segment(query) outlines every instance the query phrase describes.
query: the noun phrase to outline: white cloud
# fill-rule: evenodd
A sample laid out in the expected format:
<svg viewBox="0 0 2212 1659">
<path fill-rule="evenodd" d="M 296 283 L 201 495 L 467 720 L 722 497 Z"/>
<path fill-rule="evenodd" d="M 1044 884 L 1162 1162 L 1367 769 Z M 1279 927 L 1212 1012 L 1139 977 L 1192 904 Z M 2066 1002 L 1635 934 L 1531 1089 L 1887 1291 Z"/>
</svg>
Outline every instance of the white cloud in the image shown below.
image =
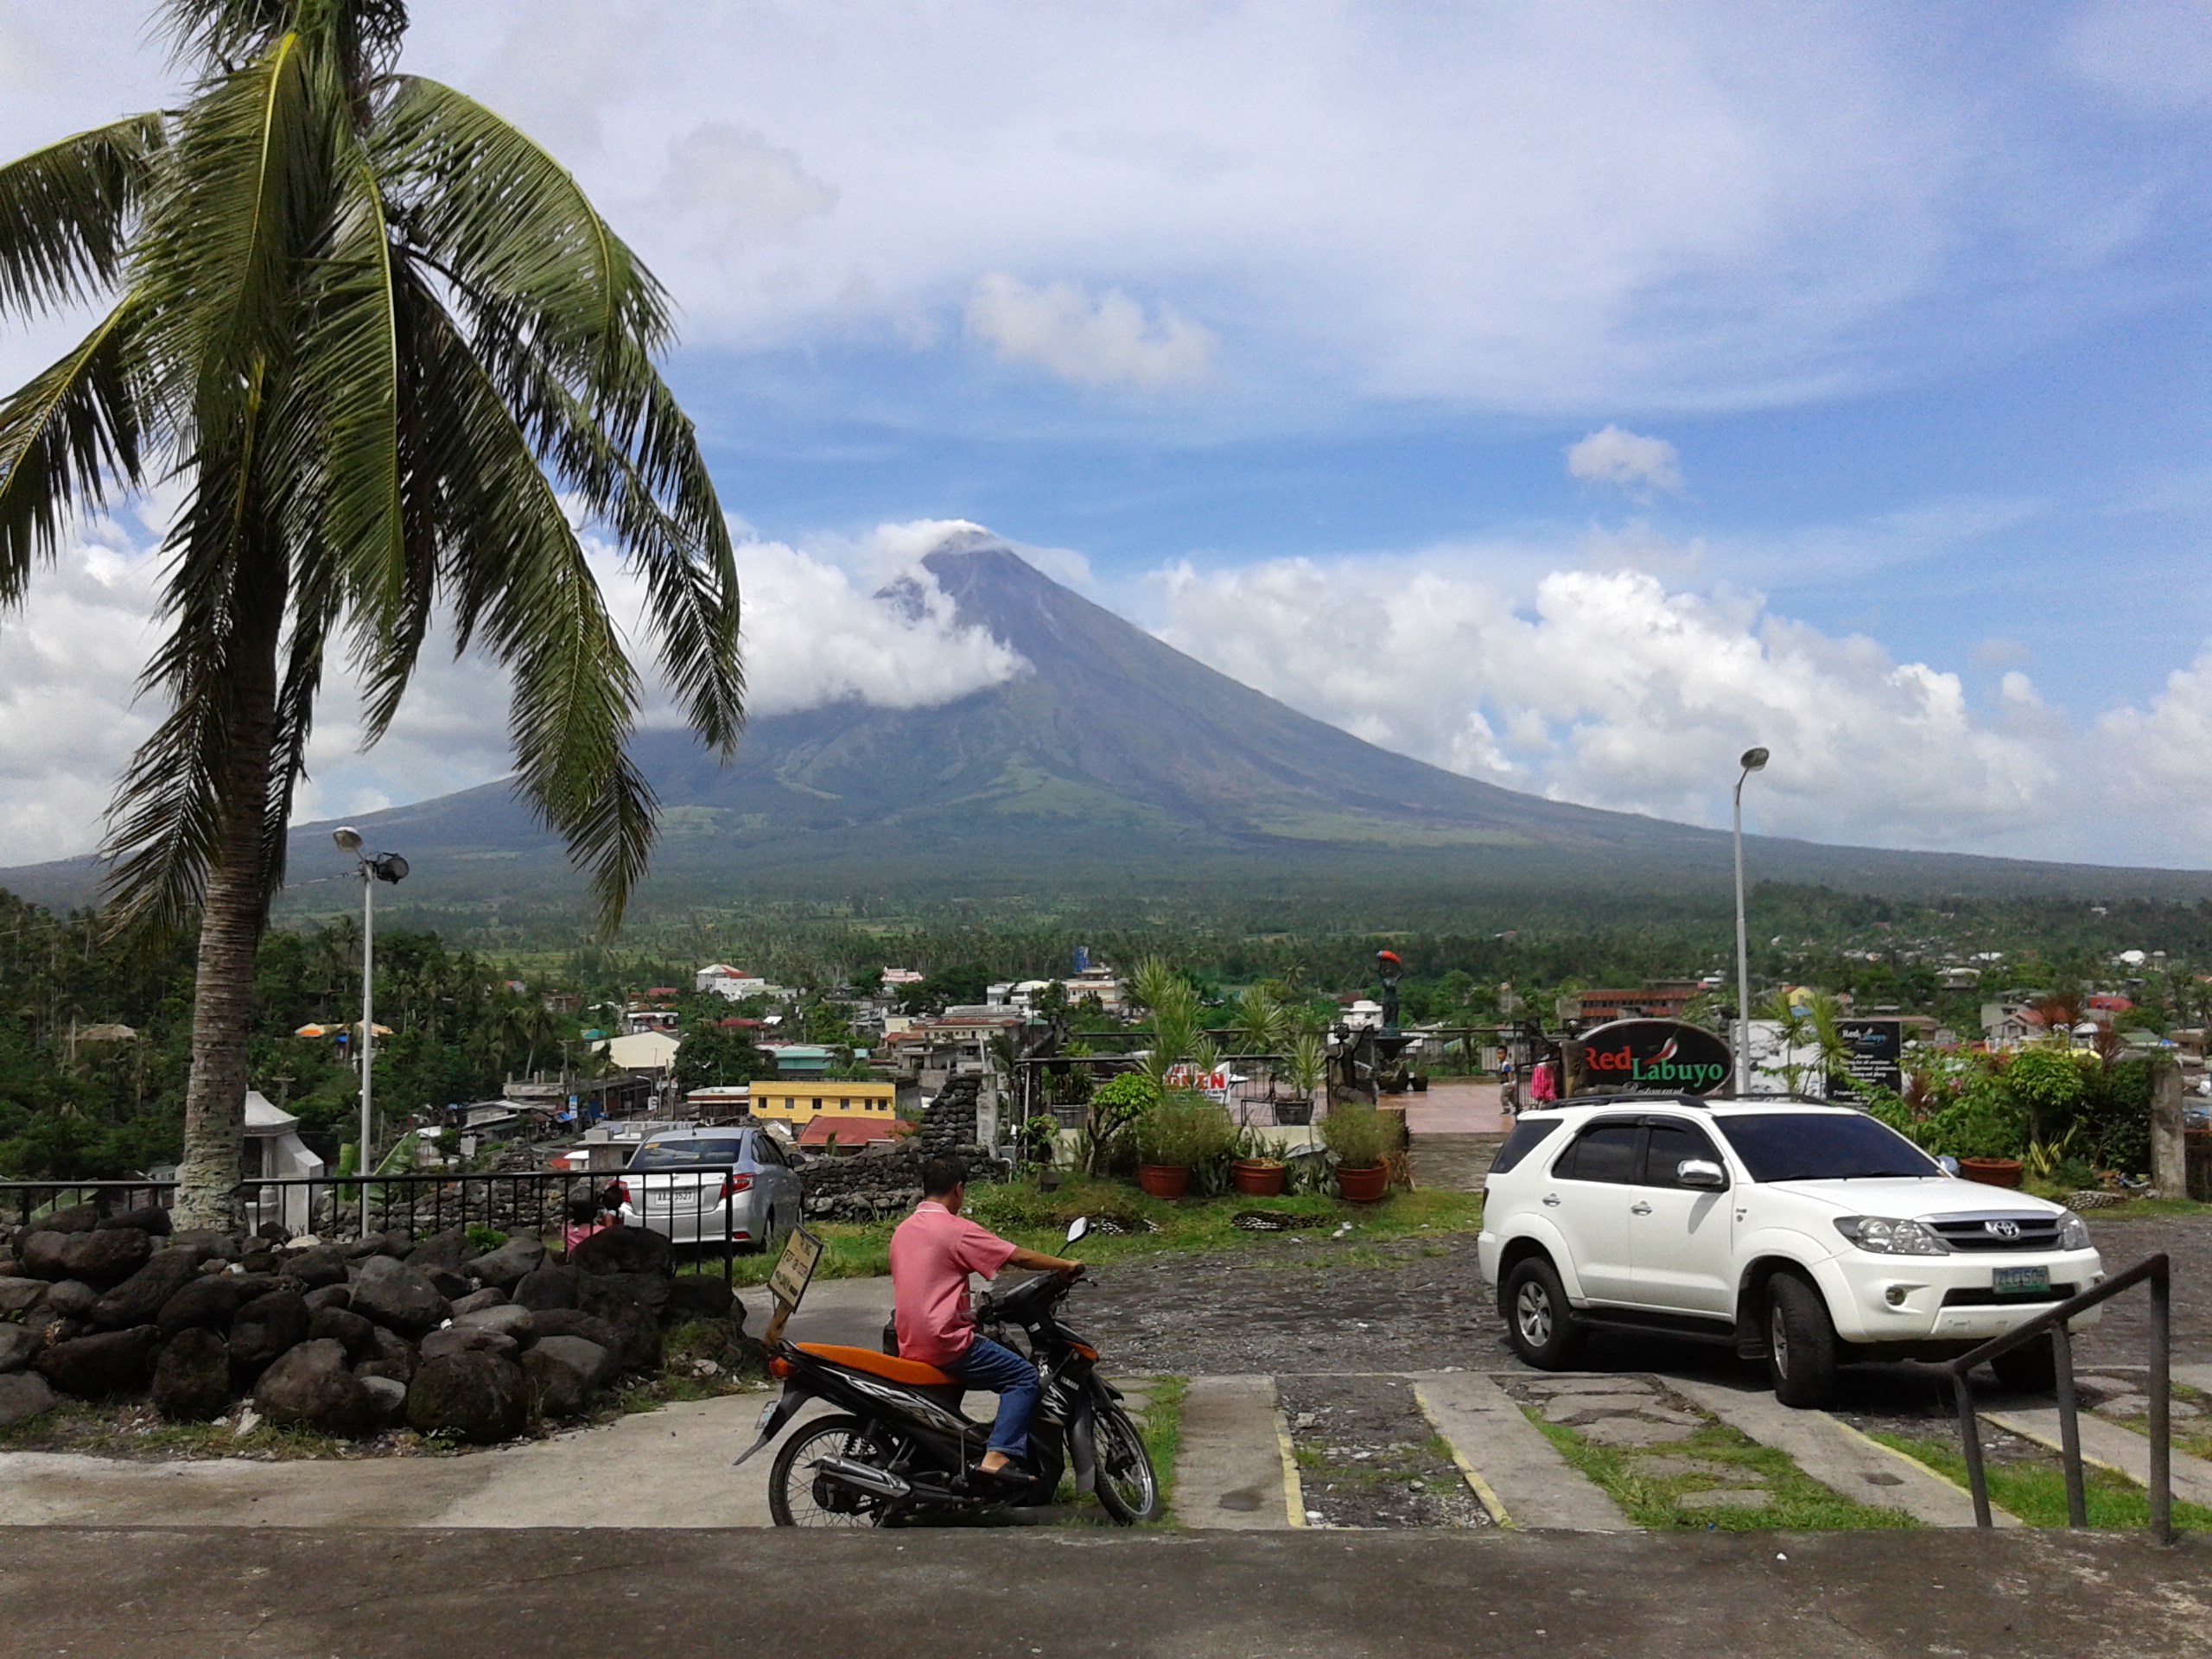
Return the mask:
<svg viewBox="0 0 2212 1659">
<path fill-rule="evenodd" d="M 979 278 L 969 301 L 965 320 L 969 336 L 990 346 L 1002 360 L 1035 365 L 1076 385 L 1095 387 L 1125 385 L 1148 389 L 1195 384 L 1206 378 L 1217 342 L 1211 332 L 1190 318 L 1164 308 L 1150 318 L 1138 302 L 1116 289 L 1095 296 L 1080 283 L 1065 281 L 1034 287 L 1001 271 Z"/>
<path fill-rule="evenodd" d="M 671 143 L 664 195 L 672 212 L 688 215 L 711 247 L 726 253 L 747 238 L 787 233 L 834 209 L 839 194 L 835 187 L 809 174 L 794 151 L 768 143 L 756 132 L 720 120 L 697 125 Z"/>
<path fill-rule="evenodd" d="M 1985 850 L 2049 832 L 2063 792 L 2063 772 L 2045 743 L 1976 720 L 1957 676 L 1893 659 L 1870 639 L 1834 639 L 1770 613 L 1755 598 L 1669 592 L 1656 576 L 1638 570 L 1554 569 L 1518 592 L 1468 570 L 1389 560 L 1299 561 L 1202 575 L 1184 565 L 1166 573 L 1166 639 L 1233 676 L 1381 745 L 1472 775 L 1573 801 L 1693 822 L 1724 823 L 1735 754 L 1757 743 L 1775 752 L 1754 803 L 1759 828 L 1823 841 Z"/>
<path fill-rule="evenodd" d="M 1347 7 L 1325 0 L 1072 8 L 986 0 L 950 10 L 893 0 L 801 8 L 760 0 L 681 8 L 664 0 L 477 0 L 416 10 L 405 64 L 476 92 L 552 147 L 672 285 L 693 341 L 802 348 L 868 331 L 901 345 L 963 310 L 979 271 L 1057 272 L 1095 296 L 1111 287 L 1222 329 L 1240 371 L 1219 381 L 1273 414 L 1291 391 L 1451 398 L 1520 410 L 1754 406 L 1925 372 L 1933 358 L 2124 310 L 2152 280 L 2129 261 L 2202 200 L 2169 135 L 2133 148 L 2079 142 L 2069 123 L 2101 113 L 2094 91 L 2027 47 L 1992 59 L 1969 13 L 1898 21 L 1869 7 Z M 0 150 L 8 153 L 175 93 L 140 0 L 0 0 Z M 2082 47 L 2082 64 L 2124 82 L 2143 60 L 2172 72 L 2192 23 L 2180 12 L 2151 46 Z"/>
<path fill-rule="evenodd" d="M 160 715 L 156 701 L 134 702 L 136 679 L 156 638 L 161 569 L 151 534 L 104 522 L 83 532 L 40 583 L 30 609 L 0 620 L 0 867 L 69 855 L 93 846 L 117 776 Z M 917 563 L 953 525 L 890 526 L 836 554 L 850 556 L 859 573 L 808 550 L 756 538 L 739 547 L 749 711 L 760 718 L 844 701 L 912 709 L 949 701 L 1024 671 L 1023 660 L 981 630 L 956 624 L 951 603 Z M 488 782 L 508 772 L 505 676 L 480 654 L 454 659 L 448 641 L 433 635 L 398 718 L 378 746 L 362 753 L 359 698 L 340 671 L 326 682 L 296 820 L 369 811 Z M 593 547 L 590 559 L 652 689 L 642 716 L 646 726 L 679 726 L 682 718 L 652 676 L 643 593 L 611 549 Z M 876 598 L 879 584 L 904 576 L 912 582 L 893 601 Z"/>
<path fill-rule="evenodd" d="M 1632 490 L 1679 492 L 1684 484 L 1675 445 L 1657 437 L 1641 435 L 1611 423 L 1575 442 L 1567 452 L 1568 474 L 1577 480 L 1608 484 Z"/>
</svg>

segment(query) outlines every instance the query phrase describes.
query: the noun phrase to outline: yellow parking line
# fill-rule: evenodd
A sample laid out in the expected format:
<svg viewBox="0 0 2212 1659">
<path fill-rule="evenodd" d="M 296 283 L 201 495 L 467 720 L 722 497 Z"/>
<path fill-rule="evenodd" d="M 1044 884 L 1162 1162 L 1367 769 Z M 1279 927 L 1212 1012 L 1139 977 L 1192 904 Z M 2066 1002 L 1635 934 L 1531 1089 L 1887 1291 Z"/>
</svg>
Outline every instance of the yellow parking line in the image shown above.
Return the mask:
<svg viewBox="0 0 2212 1659">
<path fill-rule="evenodd" d="M 1302 1497 L 1302 1487 L 1298 1472 L 1294 1452 L 1278 1395 L 1274 1416 L 1277 1440 L 1282 1471 L 1287 1524 L 1291 1527 L 1303 1529 L 1308 1525 Z"/>
<path fill-rule="evenodd" d="M 1517 1525 L 1510 1517 L 1496 1492 L 1462 1453 L 1448 1434 L 1445 1433 L 1434 1411 L 1416 1383 L 1413 1389 L 1417 1404 L 1446 1446 L 1463 1478 L 1496 1525 L 1503 1529 L 1514 1529 Z"/>
</svg>

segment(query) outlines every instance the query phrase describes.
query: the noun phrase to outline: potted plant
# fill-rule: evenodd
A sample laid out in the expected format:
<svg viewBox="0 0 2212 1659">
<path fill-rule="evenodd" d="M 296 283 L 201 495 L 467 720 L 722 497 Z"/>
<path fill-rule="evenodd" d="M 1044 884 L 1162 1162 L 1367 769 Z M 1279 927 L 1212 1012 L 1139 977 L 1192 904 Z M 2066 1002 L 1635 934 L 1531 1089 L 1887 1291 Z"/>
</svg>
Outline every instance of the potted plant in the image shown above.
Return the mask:
<svg viewBox="0 0 2212 1659">
<path fill-rule="evenodd" d="M 1314 1091 L 1319 1088 L 1326 1076 L 1327 1058 L 1324 1041 L 1319 1034 L 1310 1031 L 1300 1033 L 1289 1046 L 1285 1070 L 1286 1077 L 1298 1097 L 1292 1099 L 1274 1099 L 1271 1102 L 1277 1123 L 1286 1126 L 1308 1126 L 1312 1121 Z"/>
<path fill-rule="evenodd" d="M 1337 1160 L 1336 1177 L 1341 1196 L 1351 1202 L 1371 1203 L 1386 1197 L 1389 1185 L 1389 1157 L 1395 1148 L 1397 1122 L 1386 1118 L 1373 1107 L 1356 1102 L 1334 1106 L 1321 1124 L 1321 1139 Z"/>
<path fill-rule="evenodd" d="M 1148 1196 L 1179 1199 L 1187 1192 L 1193 1166 L 1226 1154 L 1234 1138 L 1224 1111 L 1209 1101 L 1180 1094 L 1169 1096 L 1140 1116 L 1135 1126 L 1139 1185 Z"/>
<path fill-rule="evenodd" d="M 1236 1192 L 1251 1197 L 1278 1197 L 1285 1192 L 1289 1166 L 1274 1154 L 1274 1149 L 1248 1126 L 1239 1133 L 1231 1166 L 1231 1178 Z"/>
</svg>

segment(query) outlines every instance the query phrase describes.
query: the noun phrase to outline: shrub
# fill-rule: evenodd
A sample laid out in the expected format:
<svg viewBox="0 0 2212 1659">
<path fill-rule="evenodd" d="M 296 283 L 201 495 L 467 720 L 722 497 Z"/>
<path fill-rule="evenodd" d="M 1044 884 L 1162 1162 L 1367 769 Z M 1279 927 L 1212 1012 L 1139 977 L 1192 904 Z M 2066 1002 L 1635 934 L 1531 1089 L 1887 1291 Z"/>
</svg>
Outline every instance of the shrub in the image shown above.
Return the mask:
<svg viewBox="0 0 2212 1659">
<path fill-rule="evenodd" d="M 467 1237 L 470 1245 L 480 1253 L 488 1254 L 499 1249 L 507 1243 L 509 1236 L 505 1232 L 481 1224 L 471 1224 L 467 1230 Z"/>
<path fill-rule="evenodd" d="M 2004 1084 L 2015 1103 L 2027 1114 L 2032 1136 L 2040 1139 L 2056 1138 L 2074 1122 L 2086 1096 L 2085 1072 L 2097 1067 L 2094 1056 L 2050 1047 L 2033 1047 L 2018 1053 L 2003 1071 Z"/>
<path fill-rule="evenodd" d="M 2147 1173 L 2150 1164 L 2150 1136 L 2154 1061 L 2147 1059 L 2128 1059 L 2088 1070 L 2084 1076 L 2084 1093 L 2078 1109 L 2089 1157 L 2100 1166 L 2133 1173 Z"/>
<path fill-rule="evenodd" d="M 1125 1072 L 1109 1079 L 1093 1090 L 1076 1151 L 1076 1166 L 1086 1174 L 1098 1175 L 1123 1166 L 1130 1153 L 1128 1130 L 1137 1119 L 1160 1104 L 1164 1096 L 1159 1084 L 1143 1072 Z"/>
<path fill-rule="evenodd" d="M 983 1226 L 998 1232 L 1047 1230 L 1059 1224 L 1060 1200 L 1025 1182 L 1007 1182 L 971 1188 L 963 1212 Z"/>
<path fill-rule="evenodd" d="M 1319 1127 L 1322 1140 L 1344 1168 L 1370 1168 L 1385 1162 L 1395 1147 L 1398 1120 L 1387 1118 L 1374 1108 L 1358 1102 L 1333 1106 Z"/>
<path fill-rule="evenodd" d="M 1137 1120 L 1135 1135 L 1141 1162 L 1189 1168 L 1225 1156 L 1235 1141 L 1235 1130 L 1224 1109 L 1212 1103 L 1196 1096 L 1178 1094 L 1166 1098 Z"/>
</svg>

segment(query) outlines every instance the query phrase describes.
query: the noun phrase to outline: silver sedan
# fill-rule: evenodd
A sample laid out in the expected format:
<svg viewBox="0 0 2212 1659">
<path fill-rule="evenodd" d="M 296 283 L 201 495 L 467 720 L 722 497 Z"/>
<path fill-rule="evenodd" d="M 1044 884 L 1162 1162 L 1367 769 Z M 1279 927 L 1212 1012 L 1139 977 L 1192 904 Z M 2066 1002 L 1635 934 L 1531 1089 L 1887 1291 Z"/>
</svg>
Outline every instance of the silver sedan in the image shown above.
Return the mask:
<svg viewBox="0 0 2212 1659">
<path fill-rule="evenodd" d="M 798 1224 L 801 1215 L 801 1184 L 774 1136 L 755 1128 L 667 1132 L 645 1141 L 619 1180 L 621 1198 L 635 1224 L 665 1234 L 675 1243 L 714 1246 L 728 1242 L 746 1251 L 766 1249 Z"/>
</svg>

